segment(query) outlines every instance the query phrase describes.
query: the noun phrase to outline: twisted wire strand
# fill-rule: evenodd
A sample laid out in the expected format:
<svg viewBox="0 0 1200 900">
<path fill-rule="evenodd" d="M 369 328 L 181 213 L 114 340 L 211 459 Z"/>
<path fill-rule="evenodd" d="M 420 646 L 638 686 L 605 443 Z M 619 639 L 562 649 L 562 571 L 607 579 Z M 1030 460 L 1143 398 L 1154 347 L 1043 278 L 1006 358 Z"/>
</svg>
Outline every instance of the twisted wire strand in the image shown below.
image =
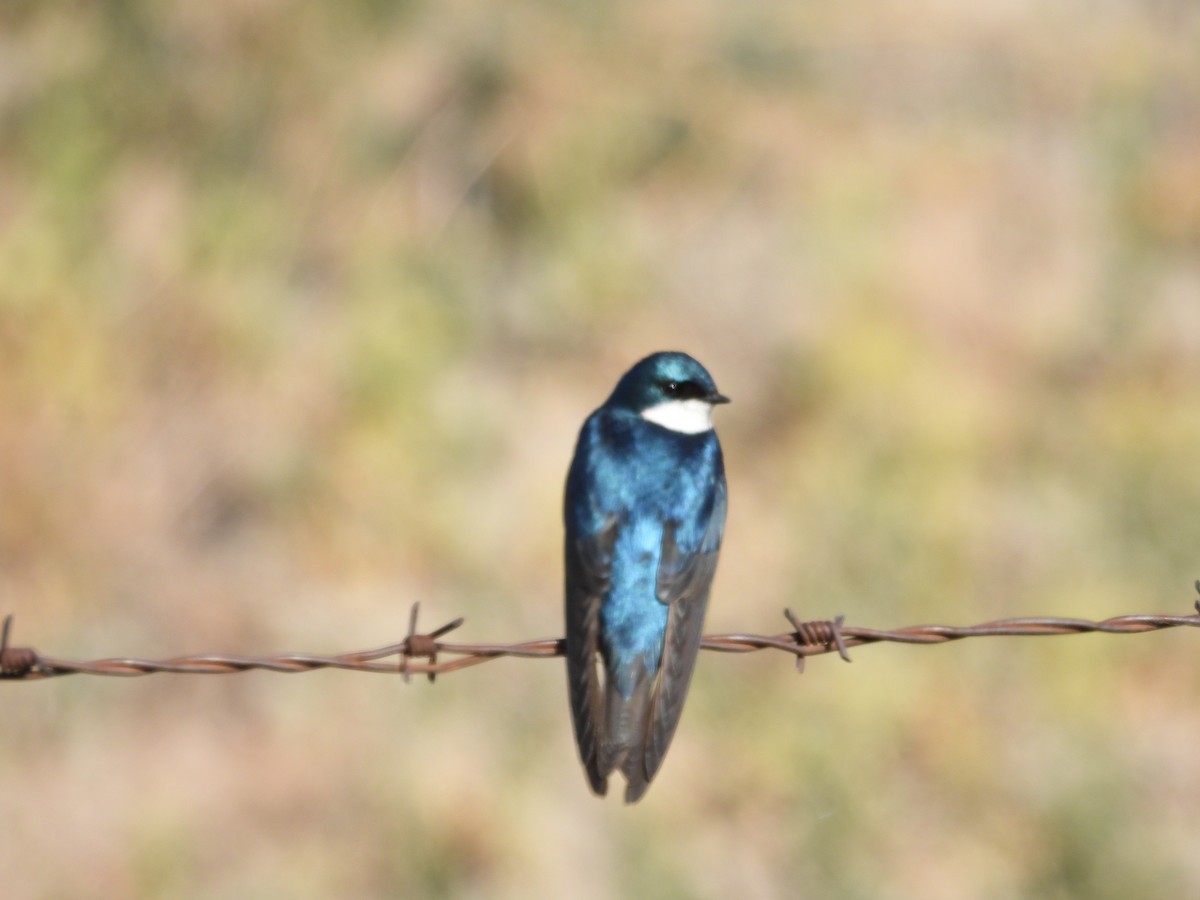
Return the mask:
<svg viewBox="0 0 1200 900">
<path fill-rule="evenodd" d="M 418 603 L 413 604 L 406 639 L 382 647 L 333 655 L 283 654 L 265 656 L 193 655 L 157 660 L 119 657 L 82 662 L 45 656 L 30 648 L 8 646 L 13 616 L 6 617 L 0 641 L 0 680 L 30 681 L 75 674 L 132 677 L 161 673 L 188 674 L 225 674 L 255 670 L 295 673 L 331 668 L 352 671 L 402 675 L 407 681 L 411 674 L 434 676 L 464 669 L 503 657 L 550 658 L 564 655 L 563 639 L 543 639 L 506 644 L 444 642 L 438 639 L 464 624 L 461 617 L 428 633 L 417 632 Z M 794 630 L 772 635 L 737 633 L 706 635 L 700 644 L 703 650 L 727 653 L 744 653 L 775 649 L 794 656 L 799 671 L 807 657 L 835 652 L 849 662 L 848 648 L 884 642 L 929 645 L 976 637 L 1061 635 L 1091 633 L 1133 634 L 1177 627 L 1200 627 L 1200 602 L 1196 602 L 1196 615 L 1131 614 L 1097 621 L 1072 618 L 1040 617 L 1011 618 L 972 626 L 921 625 L 889 630 L 844 625 L 842 616 L 833 620 L 799 621 L 790 609 L 783 612 Z"/>
</svg>

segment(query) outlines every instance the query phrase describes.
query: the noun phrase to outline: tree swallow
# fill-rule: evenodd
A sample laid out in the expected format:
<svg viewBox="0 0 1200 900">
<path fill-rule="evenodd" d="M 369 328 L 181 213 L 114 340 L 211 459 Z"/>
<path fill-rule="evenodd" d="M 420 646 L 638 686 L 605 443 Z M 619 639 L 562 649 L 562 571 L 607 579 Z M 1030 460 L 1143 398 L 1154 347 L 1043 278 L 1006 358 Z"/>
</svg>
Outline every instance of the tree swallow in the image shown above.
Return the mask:
<svg viewBox="0 0 1200 900">
<path fill-rule="evenodd" d="M 625 802 L 637 802 L 657 773 L 677 726 L 701 641 L 702 626 L 723 532 L 727 503 L 722 452 L 711 422 L 713 405 L 728 403 L 705 368 L 686 353 L 661 351 L 641 360 L 620 379 L 610 397 L 584 422 L 567 477 L 564 502 L 566 647 L 570 702 L 577 745 L 592 791 L 604 796 L 609 773 L 618 768 L 627 780 Z"/>
</svg>

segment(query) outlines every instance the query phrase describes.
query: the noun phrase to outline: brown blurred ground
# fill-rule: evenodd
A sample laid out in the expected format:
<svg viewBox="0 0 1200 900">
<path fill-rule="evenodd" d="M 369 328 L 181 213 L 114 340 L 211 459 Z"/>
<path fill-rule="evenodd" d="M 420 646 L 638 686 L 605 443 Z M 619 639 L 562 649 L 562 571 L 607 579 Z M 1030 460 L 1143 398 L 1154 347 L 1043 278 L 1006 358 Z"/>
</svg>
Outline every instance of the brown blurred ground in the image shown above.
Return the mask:
<svg viewBox="0 0 1200 900">
<path fill-rule="evenodd" d="M 735 404 L 719 414 L 733 500 L 710 630 L 776 631 L 781 607 L 880 626 L 1004 617 L 1189 611 L 1200 551 L 1200 13 L 1187 2 L 726 4 L 147 2 L 12 2 L 0 6 L 0 596 L 25 642 L 60 656 L 349 649 L 398 639 L 415 598 L 431 623 L 465 614 L 464 640 L 512 640 L 560 633 L 559 495 L 576 428 L 629 363 L 652 349 L 686 348 L 706 363 Z M 850 667 L 822 658 L 799 680 L 785 659 L 704 657 L 677 742 L 647 801 L 632 809 L 590 798 L 573 754 L 560 663 L 504 661 L 427 685 L 345 674 L 60 681 L 5 687 L 0 737 L 0 864 L 6 897 L 515 897 L 1176 898 L 1200 894 L 1200 657 L 1195 633 L 979 642 L 935 649 L 864 648 Z"/>
</svg>

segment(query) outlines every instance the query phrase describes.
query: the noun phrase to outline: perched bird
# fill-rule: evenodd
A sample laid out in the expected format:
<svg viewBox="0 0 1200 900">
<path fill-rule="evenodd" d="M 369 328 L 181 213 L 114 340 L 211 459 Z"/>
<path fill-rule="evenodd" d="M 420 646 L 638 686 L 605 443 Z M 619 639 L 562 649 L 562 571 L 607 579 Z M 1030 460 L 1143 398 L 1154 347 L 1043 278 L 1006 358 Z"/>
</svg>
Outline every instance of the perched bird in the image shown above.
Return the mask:
<svg viewBox="0 0 1200 900">
<path fill-rule="evenodd" d="M 703 366 L 686 353 L 661 351 L 641 360 L 620 379 L 610 397 L 584 422 L 567 478 L 564 498 L 566 649 L 570 702 L 577 745 L 592 791 L 604 796 L 609 773 L 618 768 L 626 778 L 626 803 L 638 801 L 658 771 L 676 728 L 698 653 L 702 626 L 723 532 L 727 504 L 723 457 L 712 423 L 712 407 L 728 402 Z"/>
</svg>

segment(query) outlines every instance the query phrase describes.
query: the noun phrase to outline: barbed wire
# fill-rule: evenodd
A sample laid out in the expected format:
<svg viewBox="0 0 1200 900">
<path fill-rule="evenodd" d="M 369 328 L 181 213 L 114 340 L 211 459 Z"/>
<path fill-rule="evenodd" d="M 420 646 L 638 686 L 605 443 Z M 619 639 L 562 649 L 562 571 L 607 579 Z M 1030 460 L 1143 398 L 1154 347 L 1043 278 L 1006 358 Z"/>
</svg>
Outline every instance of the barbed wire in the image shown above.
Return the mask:
<svg viewBox="0 0 1200 900">
<path fill-rule="evenodd" d="M 132 677 L 161 673 L 188 674 L 225 674 L 255 670 L 296 673 L 330 668 L 362 672 L 401 674 L 407 682 L 412 674 L 434 677 L 504 657 L 549 658 L 564 656 L 565 640 L 552 638 L 506 644 L 445 642 L 438 640 L 464 624 L 460 617 L 428 633 L 417 632 L 419 603 L 412 604 L 408 634 L 402 641 L 377 648 L 334 655 L 284 654 L 265 656 L 195 655 L 156 660 L 121 657 L 80 662 L 46 656 L 31 648 L 9 646 L 12 616 L 6 616 L 0 636 L 0 680 L 32 681 L 74 674 Z M 794 630 L 772 635 L 733 633 L 703 636 L 701 646 L 704 650 L 727 653 L 744 653 L 775 649 L 794 656 L 797 670 L 802 672 L 806 657 L 835 652 L 849 662 L 848 648 L 884 642 L 924 645 L 939 644 L 973 637 L 1066 635 L 1087 633 L 1132 634 L 1183 626 L 1200 627 L 1200 600 L 1193 615 L 1129 614 L 1099 621 L 1053 617 L 1010 618 L 971 626 L 923 625 L 887 630 L 845 625 L 842 615 L 832 620 L 800 621 L 789 608 L 783 613 Z M 380 661 L 395 656 L 395 662 Z"/>
</svg>

